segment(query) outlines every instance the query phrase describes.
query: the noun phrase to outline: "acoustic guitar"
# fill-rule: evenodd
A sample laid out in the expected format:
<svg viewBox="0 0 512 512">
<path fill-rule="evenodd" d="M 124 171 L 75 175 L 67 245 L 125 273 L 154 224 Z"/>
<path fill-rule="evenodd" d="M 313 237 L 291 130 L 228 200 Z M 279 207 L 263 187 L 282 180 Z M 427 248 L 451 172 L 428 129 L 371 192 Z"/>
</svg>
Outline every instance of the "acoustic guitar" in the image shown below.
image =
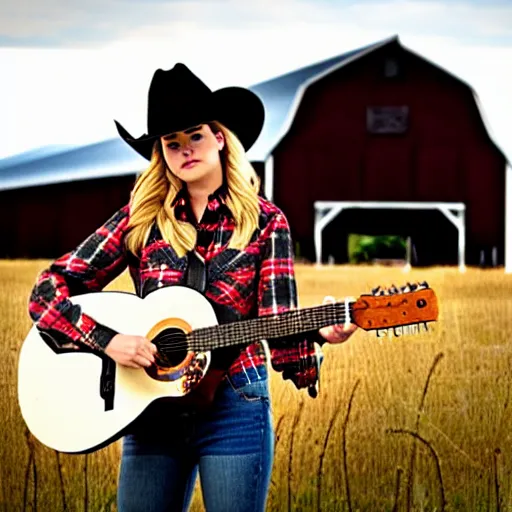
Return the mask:
<svg viewBox="0 0 512 512">
<path fill-rule="evenodd" d="M 113 291 L 91 293 L 75 296 L 71 299 L 97 321 L 119 332 L 147 337 L 157 348 L 156 362 L 151 367 L 136 369 L 119 365 L 103 353 L 87 350 L 62 349 L 47 334 L 32 326 L 20 350 L 18 373 L 18 396 L 22 415 L 30 431 L 40 442 L 57 451 L 69 453 L 85 453 L 97 450 L 120 438 L 149 405 L 158 400 L 167 400 L 177 407 L 205 407 L 212 402 L 217 388 L 230 364 L 243 347 L 260 340 L 277 340 L 285 336 L 317 330 L 328 325 L 351 322 L 366 330 L 376 330 L 380 336 L 383 328 L 393 335 L 401 335 L 406 328 L 410 333 L 419 332 L 419 327 L 437 320 L 438 308 L 435 292 L 425 283 L 386 290 L 377 289 L 356 299 L 289 311 L 284 313 L 219 325 L 213 307 L 203 295 L 191 288 L 178 286 L 160 288 L 142 299 L 131 293 Z"/>
</svg>

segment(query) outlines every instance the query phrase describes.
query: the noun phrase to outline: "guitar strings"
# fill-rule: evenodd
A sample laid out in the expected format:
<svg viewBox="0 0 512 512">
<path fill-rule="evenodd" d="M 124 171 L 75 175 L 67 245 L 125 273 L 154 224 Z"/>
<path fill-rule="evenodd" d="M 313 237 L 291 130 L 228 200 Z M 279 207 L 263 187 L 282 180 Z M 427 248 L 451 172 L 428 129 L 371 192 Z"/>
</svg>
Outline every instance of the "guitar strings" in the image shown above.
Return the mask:
<svg viewBox="0 0 512 512">
<path fill-rule="evenodd" d="M 156 344 L 159 348 L 168 349 L 173 349 L 171 350 L 166 350 L 167 353 L 174 352 L 180 352 L 189 348 L 190 343 L 186 341 L 182 341 L 184 336 L 187 337 L 188 335 L 184 333 L 169 333 L 161 336 L 158 341 L 160 341 Z M 336 321 L 344 324 L 345 318 L 341 318 Z M 222 325 L 234 325 L 236 324 L 221 324 L 221 325 L 212 327 L 222 327 Z M 222 345 L 217 348 L 225 348 L 227 345 Z M 254 342 L 258 342 L 258 339 L 255 339 Z M 345 315 L 340 315 L 343 317 Z"/>
<path fill-rule="evenodd" d="M 183 339 L 183 335 L 188 336 L 186 333 L 170 333 L 159 337 L 163 343 L 157 343 L 163 349 L 168 349 L 167 353 L 188 350 L 190 343 Z M 346 310 L 339 312 L 339 305 L 342 303 L 334 303 L 332 304 L 325 304 L 309 308 L 311 314 L 319 319 L 324 319 L 325 317 L 322 313 L 328 310 L 335 309 L 330 313 L 336 313 L 336 319 L 331 320 L 334 323 L 344 323 L 346 319 Z M 266 317 L 267 318 L 272 321 L 284 316 L 289 317 L 289 320 L 301 326 L 297 331 L 303 331 L 300 319 L 300 317 L 304 312 L 303 308 L 296 310 L 291 310 L 283 314 Z M 244 327 L 234 322 L 211 327 L 218 327 L 222 329 L 222 327 L 236 331 L 237 329 L 241 332 L 240 336 L 244 337 Z M 256 322 L 261 321 L 264 317 L 258 317 L 246 320 L 243 322 Z M 264 335 L 255 338 L 255 343 L 259 339 L 267 339 Z M 353 304 L 349 303 L 349 313 L 353 311 Z M 224 348 L 232 344 L 221 344 L 218 348 Z M 230 332 L 231 337 L 237 333 Z M 201 341 L 201 336 L 199 333 L 199 341 Z M 299 317 L 294 319 L 294 316 Z"/>
<path fill-rule="evenodd" d="M 159 338 L 159 342 L 157 345 L 168 353 L 175 352 L 181 352 L 189 349 L 190 344 L 186 339 L 190 334 L 180 333 L 173 333 L 165 334 Z M 323 315 L 319 314 L 321 310 L 325 311 L 327 306 L 330 310 L 333 307 L 337 307 L 340 303 L 335 304 L 322 305 L 311 308 L 313 315 L 317 313 L 316 317 L 325 318 Z M 239 329 L 241 332 L 240 336 L 243 337 L 244 333 L 244 327 L 237 327 L 237 322 L 222 324 L 215 326 L 211 326 L 220 328 L 224 327 L 233 330 Z M 341 314 L 337 310 L 335 319 L 332 323 L 344 323 L 346 319 L 345 310 Z M 300 316 L 304 310 L 292 310 L 281 315 L 290 316 L 293 323 L 293 316 Z M 250 322 L 251 320 L 256 322 L 266 317 L 256 317 L 256 318 L 244 320 Z M 226 348 L 232 344 L 222 344 L 216 348 Z M 268 317 L 272 320 L 278 319 L 280 315 Z M 265 335 L 256 338 L 254 342 L 258 341 L 258 339 L 266 339 Z M 295 323 L 301 325 L 300 318 L 296 318 Z M 349 306 L 349 312 L 353 311 L 352 302 Z M 199 334 L 199 341 L 201 341 L 201 335 Z M 230 335 L 237 334 L 231 332 Z M 318 312 L 313 310 L 318 309 Z M 185 335 L 185 340 L 182 339 Z M 197 329 L 201 330 L 202 328 Z"/>
<path fill-rule="evenodd" d="M 188 336 L 193 333 L 197 333 L 202 330 L 208 330 L 206 329 L 216 328 L 222 330 L 223 327 L 229 330 L 229 326 L 236 324 L 220 324 L 218 325 L 204 328 L 200 328 L 193 330 L 190 334 L 180 333 L 169 333 L 162 336 L 161 339 L 164 339 L 175 336 L 181 337 L 184 334 Z M 345 319 L 343 318 L 337 320 L 337 323 L 344 323 Z M 239 329 L 242 333 L 241 335 L 243 336 L 244 332 L 243 328 Z M 303 332 L 306 332 L 314 329 L 308 329 Z M 234 333 L 228 333 L 231 335 Z M 302 330 L 302 327 L 299 328 Z M 201 336 L 201 334 L 198 335 Z"/>
<path fill-rule="evenodd" d="M 171 338 L 175 336 L 180 337 L 184 334 L 187 336 L 187 334 L 183 333 L 169 333 L 164 335 L 159 339 L 166 339 Z M 203 328 L 199 328 L 196 330 L 192 331 L 193 334 L 195 332 L 196 333 L 202 329 L 218 328 L 222 330 L 222 327 L 232 325 L 234 324 L 219 324 L 221 325 Z M 342 319 L 337 320 L 340 324 L 344 322 L 344 318 L 340 318 Z M 243 327 L 239 330 L 242 331 L 242 337 L 243 335 Z M 307 330 L 303 332 L 306 332 L 313 329 L 307 329 Z"/>
</svg>

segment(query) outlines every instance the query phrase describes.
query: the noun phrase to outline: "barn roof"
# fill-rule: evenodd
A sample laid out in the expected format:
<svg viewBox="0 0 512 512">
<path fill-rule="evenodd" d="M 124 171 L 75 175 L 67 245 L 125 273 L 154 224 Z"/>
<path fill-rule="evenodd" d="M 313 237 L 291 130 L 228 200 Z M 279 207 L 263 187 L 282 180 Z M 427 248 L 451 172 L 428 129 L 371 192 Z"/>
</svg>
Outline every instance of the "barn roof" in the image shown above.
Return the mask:
<svg viewBox="0 0 512 512">
<path fill-rule="evenodd" d="M 101 142 L 82 146 L 55 146 L 43 148 L 0 160 L 0 190 L 3 190 L 101 177 L 110 177 L 120 175 L 135 174 L 147 167 L 147 162 L 118 137 Z M 351 61 L 370 51 L 395 39 L 390 38 L 299 69 L 267 81 L 248 87 L 259 95 L 265 105 L 266 117 L 262 132 L 258 140 L 247 154 L 251 161 L 264 161 L 280 135 L 298 92 L 303 84 L 312 78 L 332 68 Z"/>
<path fill-rule="evenodd" d="M 506 153 L 498 144 L 482 105 L 476 92 L 471 85 L 448 70 L 429 60 L 423 56 L 403 46 L 397 35 L 387 39 L 322 62 L 253 86 L 251 89 L 262 97 L 268 112 L 269 119 L 254 148 L 249 155 L 254 160 L 264 161 L 273 151 L 291 127 L 304 93 L 308 87 L 331 73 L 340 69 L 351 62 L 360 58 L 390 43 L 396 43 L 408 52 L 436 67 L 470 89 L 489 137 L 505 158 L 512 155 Z"/>
<path fill-rule="evenodd" d="M 0 160 L 0 190 L 19 188 L 85 179 L 135 174 L 146 168 L 148 163 L 119 138 L 115 138 L 92 144 L 81 146 L 52 146 L 38 149 Z M 365 55 L 381 47 L 394 42 L 399 42 L 397 35 L 377 42 L 339 55 L 249 87 L 254 92 L 259 95 L 265 105 L 266 115 L 265 123 L 261 135 L 248 153 L 250 161 L 265 161 L 281 139 L 289 130 L 303 95 L 308 86 L 332 72 Z M 476 95 L 473 91 L 484 122 L 486 118 Z"/>
<path fill-rule="evenodd" d="M 260 96 L 264 103 L 266 112 L 266 117 L 263 129 L 256 143 L 247 154 L 252 161 L 264 161 L 271 152 L 280 138 L 284 135 L 288 128 L 289 123 L 302 96 L 302 92 L 307 86 L 311 80 L 324 75 L 347 64 L 380 47 L 397 40 L 396 36 L 384 40 L 337 56 L 255 85 L 248 88 Z"/>
<path fill-rule="evenodd" d="M 131 149 L 121 138 L 104 141 L 84 146 L 54 147 L 53 151 L 47 151 L 46 148 L 0 160 L 0 190 L 4 190 L 59 183 L 86 179 L 110 177 L 121 175 L 135 174 L 147 167 L 148 162 Z"/>
</svg>

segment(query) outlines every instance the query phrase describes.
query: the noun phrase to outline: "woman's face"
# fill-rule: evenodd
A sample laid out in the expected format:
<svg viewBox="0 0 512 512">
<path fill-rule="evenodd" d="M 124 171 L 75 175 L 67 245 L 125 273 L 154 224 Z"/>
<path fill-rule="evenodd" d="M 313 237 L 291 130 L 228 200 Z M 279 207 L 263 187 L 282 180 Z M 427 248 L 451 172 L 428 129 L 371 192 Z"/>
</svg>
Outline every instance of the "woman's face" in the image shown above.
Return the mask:
<svg viewBox="0 0 512 512">
<path fill-rule="evenodd" d="M 178 178 L 187 183 L 192 183 L 200 181 L 222 180 L 222 169 L 219 151 L 224 148 L 225 141 L 222 131 L 214 134 L 208 124 L 203 124 L 186 130 L 169 134 L 161 137 L 161 141 L 164 157 L 168 167 Z"/>
</svg>

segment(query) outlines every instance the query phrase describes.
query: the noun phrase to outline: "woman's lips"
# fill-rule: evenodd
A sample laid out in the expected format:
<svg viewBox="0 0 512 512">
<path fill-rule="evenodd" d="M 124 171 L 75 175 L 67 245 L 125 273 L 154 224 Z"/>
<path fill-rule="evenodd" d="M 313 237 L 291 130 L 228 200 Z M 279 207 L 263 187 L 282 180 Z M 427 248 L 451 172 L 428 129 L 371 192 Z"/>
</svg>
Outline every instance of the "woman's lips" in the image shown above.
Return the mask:
<svg viewBox="0 0 512 512">
<path fill-rule="evenodd" d="M 187 169 L 193 166 L 200 161 L 196 160 L 191 160 L 186 162 L 182 165 L 182 168 Z"/>
</svg>

